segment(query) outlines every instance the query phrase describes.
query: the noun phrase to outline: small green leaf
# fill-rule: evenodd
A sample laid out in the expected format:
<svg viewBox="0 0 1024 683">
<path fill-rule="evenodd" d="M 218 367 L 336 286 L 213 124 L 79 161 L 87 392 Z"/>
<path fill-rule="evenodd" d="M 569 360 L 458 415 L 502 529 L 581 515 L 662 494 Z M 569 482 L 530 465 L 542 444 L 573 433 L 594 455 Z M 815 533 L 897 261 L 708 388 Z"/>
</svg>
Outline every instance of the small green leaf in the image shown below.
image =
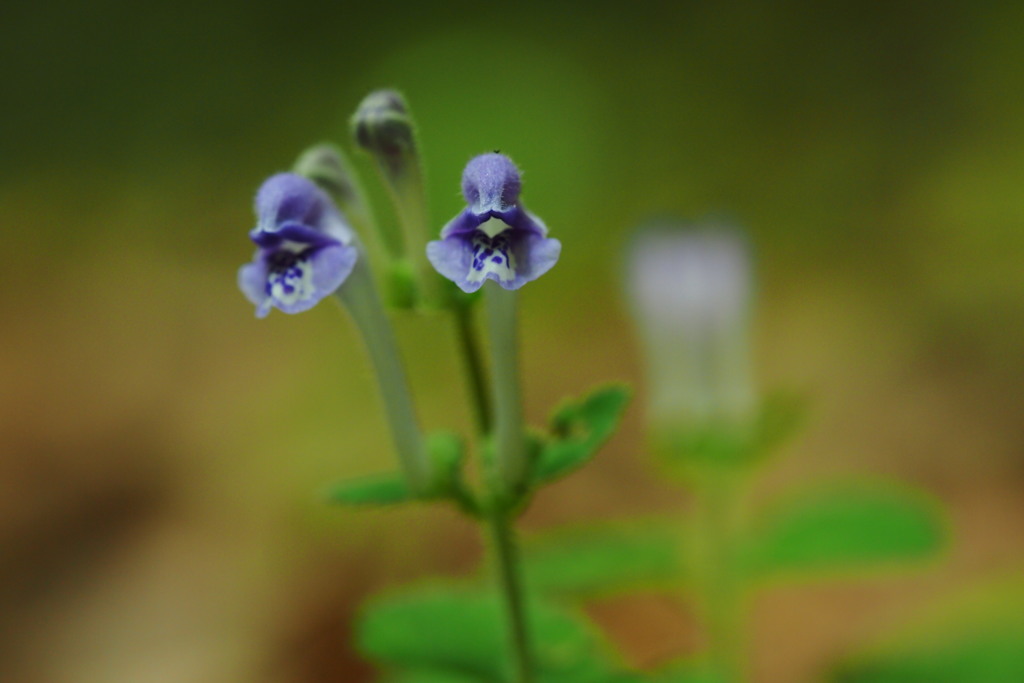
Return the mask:
<svg viewBox="0 0 1024 683">
<path fill-rule="evenodd" d="M 446 431 L 437 431 L 428 435 L 426 439 L 426 449 L 437 469 L 447 474 L 459 472 L 464 458 L 464 444 L 462 439 L 457 433 Z"/>
<path fill-rule="evenodd" d="M 483 681 L 507 681 L 509 668 L 504 606 L 496 595 L 463 589 L 434 588 L 373 601 L 366 609 L 357 626 L 358 646 L 362 652 L 380 664 L 405 669 L 458 674 L 471 680 L 475 677 Z M 579 681 L 584 673 L 591 672 L 602 659 L 597 638 L 584 622 L 543 602 L 534 601 L 526 606 L 538 667 L 551 681 Z"/>
<path fill-rule="evenodd" d="M 862 569 L 866 566 L 928 558 L 940 548 L 944 539 L 944 521 L 939 507 L 916 491 L 885 485 L 848 485 L 832 490 L 817 489 L 794 496 L 765 514 L 744 548 L 745 569 L 753 576 L 762 577 L 788 573 Z"/>
<path fill-rule="evenodd" d="M 620 385 L 600 387 L 584 398 L 566 403 L 556 411 L 551 420 L 552 437 L 542 448 L 534 464 L 533 477 L 535 482 L 540 483 L 560 477 L 581 466 L 596 454 L 597 450 L 612 436 L 618 427 L 619 421 L 629 399 L 629 389 Z"/>
<path fill-rule="evenodd" d="M 327 498 L 330 502 L 348 505 L 385 505 L 405 502 L 415 498 L 404 477 L 399 473 L 387 473 L 339 483 L 332 486 L 327 493 Z"/>
<path fill-rule="evenodd" d="M 678 550 L 679 545 L 678 530 L 664 526 L 618 525 L 614 527 L 595 527 L 556 533 L 526 544 L 524 548 L 524 567 L 528 589 L 535 591 L 560 594 L 582 594 L 616 590 L 658 582 L 679 581 L 682 571 Z"/>
</svg>

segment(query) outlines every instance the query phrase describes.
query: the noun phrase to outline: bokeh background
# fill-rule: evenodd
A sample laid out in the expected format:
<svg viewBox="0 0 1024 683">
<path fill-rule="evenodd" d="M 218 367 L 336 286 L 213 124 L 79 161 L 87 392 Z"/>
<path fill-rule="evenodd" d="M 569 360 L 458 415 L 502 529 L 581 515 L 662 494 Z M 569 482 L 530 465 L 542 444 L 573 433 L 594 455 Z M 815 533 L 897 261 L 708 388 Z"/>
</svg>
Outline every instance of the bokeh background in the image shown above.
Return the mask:
<svg viewBox="0 0 1024 683">
<path fill-rule="evenodd" d="M 1024 569 L 1024 431 L 1021 424 L 1024 312 L 1024 5 L 1015 2 L 545 3 L 154 2 L 50 0 L 8 3 L 0 13 L 0 199 L 5 247 L 0 369 L 0 679 L 25 683 L 266 681 L 297 683 L 374 679 L 350 643 L 350 622 L 367 594 L 431 576 L 471 572 L 482 550 L 473 529 L 447 509 L 364 513 L 326 507 L 317 494 L 327 482 L 386 469 L 393 464 L 372 378 L 354 329 L 334 305 L 258 322 L 235 285 L 235 269 L 251 255 L 252 194 L 266 175 L 287 168 L 301 148 L 326 138 L 348 144 L 346 119 L 366 91 L 386 85 L 403 89 L 419 121 L 433 221 L 438 227 L 458 210 L 461 166 L 474 154 L 500 147 L 524 168 L 525 199 L 565 244 L 558 268 L 522 292 L 526 413 L 537 422 L 559 398 L 612 378 L 641 384 L 641 364 L 620 291 L 623 245 L 635 224 L 652 215 L 728 216 L 749 230 L 758 250 L 757 362 L 761 386 L 797 388 L 813 398 L 809 428 L 762 481 L 758 495 L 851 473 L 897 477 L 928 490 L 949 507 L 952 540 L 942 562 L 919 570 L 768 590 L 751 605 L 752 671 L 764 683 L 816 680 L 834 659 L 959 589 L 1015 575 Z M 643 452 L 642 387 L 624 428 L 592 466 L 540 495 L 522 523 L 528 532 L 619 516 L 682 515 L 687 494 L 657 479 Z M 641 593 L 593 602 L 586 609 L 636 666 L 651 666 L 701 646 L 691 612 L 661 595 Z M 426 426 L 468 429 L 450 326 L 441 318 L 397 321 Z M 392 217 L 373 175 L 366 176 L 382 220 Z"/>
</svg>

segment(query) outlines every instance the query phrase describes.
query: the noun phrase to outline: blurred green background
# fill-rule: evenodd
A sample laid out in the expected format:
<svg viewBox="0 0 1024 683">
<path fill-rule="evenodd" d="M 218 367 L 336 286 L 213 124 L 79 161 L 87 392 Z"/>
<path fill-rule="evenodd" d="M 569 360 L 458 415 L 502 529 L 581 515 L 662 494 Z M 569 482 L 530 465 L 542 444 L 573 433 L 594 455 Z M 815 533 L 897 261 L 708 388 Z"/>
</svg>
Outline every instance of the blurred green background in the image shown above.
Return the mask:
<svg viewBox="0 0 1024 683">
<path fill-rule="evenodd" d="M 236 268 L 251 256 L 252 195 L 265 175 L 287 168 L 304 146 L 327 138 L 347 143 L 347 117 L 365 93 L 382 85 L 403 89 L 419 122 L 433 221 L 439 227 L 459 210 L 458 177 L 470 156 L 499 147 L 524 169 L 525 201 L 565 244 L 558 268 L 522 292 L 526 413 L 537 422 L 560 397 L 612 378 L 639 383 L 642 368 L 619 289 L 623 245 L 632 227 L 650 215 L 730 216 L 751 231 L 759 258 L 758 365 L 762 386 L 802 389 L 814 399 L 812 426 L 764 482 L 758 494 L 848 473 L 892 475 L 927 488 L 949 506 L 954 539 L 944 561 L 926 571 L 769 591 L 755 601 L 750 628 L 755 679 L 766 682 L 814 681 L 834 659 L 958 588 L 1021 572 L 1024 567 L 1024 432 L 1021 428 L 1024 312 L 1024 5 L 1017 3 L 446 3 L 100 2 L 10 2 L 0 13 L 0 199 L 6 243 L 0 375 L 0 679 L 33 683 L 104 681 L 370 681 L 373 673 L 349 646 L 349 623 L 366 594 L 425 577 L 470 571 L 481 550 L 473 529 L 449 511 L 428 509 L 364 514 L 324 506 L 316 494 L 329 481 L 390 468 L 393 462 L 368 366 L 354 329 L 334 305 L 259 322 L 235 285 Z M 527 531 L 623 515 L 677 515 L 689 501 L 655 476 L 643 453 L 641 397 L 620 433 L 592 466 L 540 496 L 523 522 Z M 587 609 L 636 666 L 654 665 L 700 646 L 692 615 L 674 601 L 651 594 L 603 600 Z M 397 322 L 426 425 L 468 428 L 450 327 L 442 318 Z M 367 163 L 361 164 L 383 220 L 391 216 Z"/>
</svg>

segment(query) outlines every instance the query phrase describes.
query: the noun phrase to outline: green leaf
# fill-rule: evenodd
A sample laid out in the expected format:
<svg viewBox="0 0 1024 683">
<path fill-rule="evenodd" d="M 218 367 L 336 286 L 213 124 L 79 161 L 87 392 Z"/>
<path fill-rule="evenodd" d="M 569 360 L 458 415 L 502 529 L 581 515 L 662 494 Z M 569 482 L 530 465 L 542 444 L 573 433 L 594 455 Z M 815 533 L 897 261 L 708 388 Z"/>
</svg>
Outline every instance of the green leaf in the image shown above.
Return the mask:
<svg viewBox="0 0 1024 683">
<path fill-rule="evenodd" d="M 678 551 L 679 543 L 678 530 L 665 526 L 621 525 L 594 527 L 555 533 L 524 545 L 524 569 L 528 588 L 535 591 L 560 594 L 584 594 L 616 590 L 658 582 L 677 581 L 681 578 L 682 569 Z"/>
<path fill-rule="evenodd" d="M 401 673 L 386 679 L 386 683 L 485 683 L 482 679 L 476 676 L 468 676 L 452 672 L 429 670 L 415 670 Z"/>
<path fill-rule="evenodd" d="M 630 395 L 628 388 L 620 385 L 600 387 L 584 398 L 565 403 L 554 414 L 551 421 L 552 437 L 542 448 L 534 464 L 533 478 L 536 483 L 546 482 L 565 475 L 586 463 L 615 432 Z"/>
<path fill-rule="evenodd" d="M 461 468 L 464 457 L 464 444 L 462 439 L 457 433 L 446 431 L 436 431 L 426 436 L 426 449 L 436 469 L 446 474 L 450 478 L 452 474 L 458 473 Z"/>
<path fill-rule="evenodd" d="M 847 664 L 835 673 L 833 679 L 837 683 L 1019 683 L 1024 680 L 1024 629 L 1013 632 L 994 631 L 966 635 L 923 649 L 871 660 Z"/>
<path fill-rule="evenodd" d="M 414 496 L 403 475 L 399 473 L 387 473 L 334 484 L 327 492 L 327 498 L 330 502 L 348 505 L 386 505 L 410 501 Z"/>
<path fill-rule="evenodd" d="M 509 668 L 504 606 L 496 595 L 463 589 L 435 587 L 430 589 L 376 600 L 369 605 L 357 625 L 358 646 L 363 653 L 383 665 L 419 671 L 431 671 L 490 681 L 508 680 Z M 530 602 L 527 608 L 538 667 L 545 676 L 541 680 L 598 683 L 604 674 L 596 669 L 603 660 L 599 640 L 586 624 L 568 613 L 542 602 Z"/>
<path fill-rule="evenodd" d="M 834 670 L 829 679 L 835 683 L 1018 683 L 1024 680 L 1024 581 L 1018 576 L 1008 582 L 989 586 L 951 604 L 941 605 L 938 613 L 929 615 L 888 642 L 848 659 Z"/>
<path fill-rule="evenodd" d="M 653 676 L 652 683 L 725 683 L 723 677 L 711 669 L 707 663 L 699 662 L 684 662 L 675 664 Z"/>
<path fill-rule="evenodd" d="M 756 578 L 787 573 L 862 569 L 867 566 L 927 558 L 936 553 L 944 542 L 944 519 L 937 504 L 915 491 L 889 485 L 867 484 L 830 489 L 817 489 L 791 497 L 764 515 L 745 546 L 743 556 L 746 570 Z"/>
</svg>

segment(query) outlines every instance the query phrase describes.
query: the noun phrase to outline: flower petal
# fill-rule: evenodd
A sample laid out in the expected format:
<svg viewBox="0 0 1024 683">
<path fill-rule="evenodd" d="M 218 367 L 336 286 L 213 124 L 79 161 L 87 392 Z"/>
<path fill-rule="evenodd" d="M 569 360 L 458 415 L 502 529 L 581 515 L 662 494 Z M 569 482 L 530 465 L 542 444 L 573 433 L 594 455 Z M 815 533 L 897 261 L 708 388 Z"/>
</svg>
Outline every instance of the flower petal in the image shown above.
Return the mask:
<svg viewBox="0 0 1024 683">
<path fill-rule="evenodd" d="M 494 212 L 496 217 L 500 218 L 512 227 L 518 230 L 545 237 L 548 233 L 546 226 L 541 219 L 520 205 L 517 205 L 503 212 L 498 213 Z"/>
<path fill-rule="evenodd" d="M 463 194 L 471 209 L 477 213 L 482 213 L 494 209 L 502 210 L 516 204 L 521 190 L 521 181 L 519 172 L 514 163 L 507 157 L 499 153 L 488 153 L 477 156 L 466 165 L 462 179 Z"/>
<path fill-rule="evenodd" d="M 267 289 L 275 307 L 283 312 L 291 314 L 303 312 L 313 307 L 321 300 L 335 291 L 349 275 L 356 261 L 358 251 L 355 247 L 340 245 L 333 245 L 311 251 L 308 255 L 298 260 L 285 273 L 268 272 Z"/>
<path fill-rule="evenodd" d="M 525 284 L 538 278 L 544 274 L 556 264 L 560 256 L 562 243 L 557 239 L 547 238 L 537 234 L 521 232 L 517 230 L 514 234 L 512 240 L 516 263 L 516 276 L 513 280 L 505 281 L 497 280 L 502 287 L 509 290 L 517 289 Z"/>
<path fill-rule="evenodd" d="M 491 217 L 489 211 L 482 214 L 475 213 L 469 209 L 465 209 L 447 224 L 441 231 L 441 238 L 444 239 L 459 235 L 469 235 L 480 225 Z"/>
<path fill-rule="evenodd" d="M 253 232 L 274 233 L 291 224 L 303 225 L 331 237 L 344 244 L 350 243 L 354 235 L 328 195 L 312 181 L 305 177 L 292 173 L 281 173 L 271 177 L 261 186 L 256 198 L 257 228 Z"/>
<path fill-rule="evenodd" d="M 341 242 L 333 237 L 306 225 L 296 222 L 287 222 L 271 231 L 267 231 L 257 227 L 250 232 L 250 239 L 263 249 L 276 249 L 286 242 L 290 242 L 300 245 L 306 245 L 310 247 L 326 247 L 340 244 Z"/>
<path fill-rule="evenodd" d="M 351 273 L 357 261 L 359 254 L 357 247 L 344 245 L 336 245 L 319 250 L 311 257 L 311 264 L 313 268 L 313 282 L 318 292 L 323 292 L 324 297 L 335 292 L 348 277 Z"/>
<path fill-rule="evenodd" d="M 256 196 L 255 207 L 260 228 L 269 231 L 275 230 L 285 222 L 293 221 L 315 226 L 320 220 L 326 208 L 330 206 L 330 200 L 322 190 L 307 178 L 293 173 L 282 173 L 272 176 L 263 183 Z"/>
<path fill-rule="evenodd" d="M 266 284 L 269 271 L 269 267 L 261 252 L 257 250 L 253 262 L 243 265 L 238 272 L 238 285 L 243 294 L 257 307 L 256 314 L 259 318 L 265 317 L 270 310 L 270 301 L 266 291 Z"/>
<path fill-rule="evenodd" d="M 426 251 L 428 260 L 441 275 L 452 281 L 465 292 L 470 293 L 477 291 L 482 285 L 484 281 L 469 282 L 468 277 L 470 273 L 473 259 L 473 250 L 469 241 L 462 236 L 457 235 L 438 240 L 429 242 Z"/>
</svg>

